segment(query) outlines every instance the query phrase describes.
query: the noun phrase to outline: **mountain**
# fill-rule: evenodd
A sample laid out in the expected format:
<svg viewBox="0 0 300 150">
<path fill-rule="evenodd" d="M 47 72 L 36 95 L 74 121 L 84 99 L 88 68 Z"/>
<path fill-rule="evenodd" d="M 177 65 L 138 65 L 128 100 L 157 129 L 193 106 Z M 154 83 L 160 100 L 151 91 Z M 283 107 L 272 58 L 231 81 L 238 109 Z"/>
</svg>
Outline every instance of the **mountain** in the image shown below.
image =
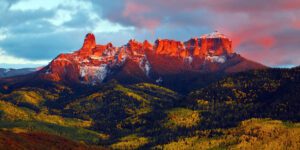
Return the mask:
<svg viewBox="0 0 300 150">
<path fill-rule="evenodd" d="M 0 68 L 0 78 L 12 77 L 14 76 L 25 75 L 36 71 L 38 70 L 34 68 L 30 68 L 14 69 L 6 69 Z"/>
<path fill-rule="evenodd" d="M 232 47 L 232 41 L 219 32 L 215 32 L 210 34 L 204 35 L 198 38 L 193 38 L 185 42 L 165 39 L 157 39 L 153 45 L 149 41 L 139 42 L 131 39 L 127 44 L 120 47 L 116 47 L 111 43 L 104 45 L 97 45 L 95 37 L 92 33 L 86 35 L 82 48 L 72 53 L 62 54 L 58 56 L 39 72 L 39 77 L 47 80 L 54 81 L 73 82 L 89 84 L 95 84 L 104 82 L 111 79 L 116 79 L 122 82 L 139 82 L 143 81 L 155 83 L 160 83 L 167 82 L 166 85 L 175 81 L 167 81 L 172 76 L 177 76 L 181 74 L 190 75 L 194 74 L 219 73 L 232 73 L 256 69 L 262 69 L 267 67 L 260 64 L 250 61 L 235 53 Z"/>
</svg>

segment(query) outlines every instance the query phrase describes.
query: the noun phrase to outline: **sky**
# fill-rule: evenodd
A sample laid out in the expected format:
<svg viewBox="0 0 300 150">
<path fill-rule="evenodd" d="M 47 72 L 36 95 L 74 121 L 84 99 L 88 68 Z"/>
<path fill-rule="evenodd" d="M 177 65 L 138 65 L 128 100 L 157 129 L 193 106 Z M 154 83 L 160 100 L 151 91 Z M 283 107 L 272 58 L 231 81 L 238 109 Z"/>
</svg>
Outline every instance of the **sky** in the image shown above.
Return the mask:
<svg viewBox="0 0 300 150">
<path fill-rule="evenodd" d="M 165 38 L 186 41 L 193 37 L 199 37 L 203 34 L 209 33 L 217 30 L 232 39 L 235 51 L 243 56 L 247 58 L 272 67 L 290 67 L 300 65 L 300 0 L 224 0 L 220 1 L 208 0 L 89 0 L 0 0 L 0 68 L 12 68 L 37 67 L 45 65 L 59 54 L 70 52 L 77 50 L 81 47 L 85 35 L 90 32 L 94 33 L 98 44 L 104 44 L 111 42 L 117 46 L 123 45 L 127 43 L 129 39 L 137 39 L 138 41 L 149 40 L 153 42 L 158 38 Z"/>
</svg>

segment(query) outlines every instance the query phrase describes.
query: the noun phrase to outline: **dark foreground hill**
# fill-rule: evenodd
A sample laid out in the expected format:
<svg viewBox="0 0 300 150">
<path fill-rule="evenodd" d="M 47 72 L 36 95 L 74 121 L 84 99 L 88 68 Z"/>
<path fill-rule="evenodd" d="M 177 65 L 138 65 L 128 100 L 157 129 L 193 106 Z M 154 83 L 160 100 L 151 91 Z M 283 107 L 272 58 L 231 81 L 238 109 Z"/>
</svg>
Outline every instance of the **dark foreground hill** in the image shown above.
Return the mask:
<svg viewBox="0 0 300 150">
<path fill-rule="evenodd" d="M 45 133 L 30 133 L 19 131 L 12 132 L 10 131 L 0 131 L 0 144 L 1 150 L 18 150 L 22 149 L 27 150 L 41 150 L 39 149 L 48 150 L 59 149 L 70 150 L 74 149 L 79 150 L 89 149 L 90 150 L 102 150 L 106 149 L 99 146 L 90 146 L 77 142 L 72 141 L 59 136 L 49 134 Z"/>
<path fill-rule="evenodd" d="M 24 141 L 28 140 L 35 144 L 38 137 L 40 143 L 50 144 L 53 137 L 61 142 L 61 138 L 65 139 L 66 143 L 70 143 L 70 149 L 74 144 L 84 148 L 88 145 L 96 145 L 116 149 L 125 148 L 129 149 L 146 148 L 171 149 L 176 147 L 185 148 L 197 147 L 204 149 L 214 148 L 243 149 L 270 149 L 275 148 L 286 149 L 299 149 L 299 127 L 300 113 L 299 108 L 300 71 L 299 67 L 291 69 L 268 69 L 243 72 L 224 76 L 219 80 L 203 85 L 197 85 L 188 94 L 176 92 L 160 85 L 148 83 L 122 84 L 115 80 L 102 84 L 92 86 L 84 84 L 73 85 L 56 82 L 43 82 L 43 84 L 26 84 L 17 86 L 5 87 L 7 82 L 1 82 L 0 103 L 0 121 L 1 134 L 15 142 L 15 138 L 20 140 L 16 142 L 22 145 Z M 49 140 L 43 137 L 49 134 Z M 6 142 L 3 147 L 8 147 Z M 31 145 L 33 149 L 37 145 Z M 82 145 L 77 142 L 87 144 Z"/>
</svg>

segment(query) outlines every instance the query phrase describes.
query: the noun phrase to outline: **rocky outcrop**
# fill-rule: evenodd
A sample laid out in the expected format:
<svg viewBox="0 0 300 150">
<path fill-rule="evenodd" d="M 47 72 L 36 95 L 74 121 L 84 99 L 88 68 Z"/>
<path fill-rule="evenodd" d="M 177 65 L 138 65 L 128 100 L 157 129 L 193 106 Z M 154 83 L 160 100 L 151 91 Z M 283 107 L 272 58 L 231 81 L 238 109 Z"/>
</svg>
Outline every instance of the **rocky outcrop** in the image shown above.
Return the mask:
<svg viewBox="0 0 300 150">
<path fill-rule="evenodd" d="M 97 45 L 95 37 L 92 33 L 86 35 L 82 48 L 73 53 L 65 54 L 61 54 L 57 57 L 46 67 L 39 73 L 42 78 L 55 81 L 68 81 L 86 83 L 101 83 L 107 78 L 112 76 L 115 74 L 125 74 L 119 72 L 125 71 L 127 75 L 134 75 L 143 78 L 153 79 L 159 77 L 164 74 L 174 74 L 188 71 L 199 72 L 224 70 L 224 64 L 228 64 L 233 57 L 238 57 L 234 53 L 232 46 L 232 41 L 219 32 L 213 32 L 213 33 L 194 38 L 184 42 L 166 39 L 157 39 L 153 45 L 149 41 L 139 42 L 133 39 L 129 41 L 126 45 L 120 47 L 116 47 L 111 43 L 104 45 Z"/>
</svg>

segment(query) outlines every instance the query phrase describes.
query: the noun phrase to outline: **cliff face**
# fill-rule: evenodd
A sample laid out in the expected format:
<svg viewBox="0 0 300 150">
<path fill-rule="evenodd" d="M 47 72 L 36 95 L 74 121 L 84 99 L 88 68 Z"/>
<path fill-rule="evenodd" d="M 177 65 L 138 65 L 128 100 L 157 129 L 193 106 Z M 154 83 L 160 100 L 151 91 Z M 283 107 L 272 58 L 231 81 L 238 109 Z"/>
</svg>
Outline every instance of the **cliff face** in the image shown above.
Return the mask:
<svg viewBox="0 0 300 150">
<path fill-rule="evenodd" d="M 225 38 L 194 38 L 185 43 L 186 44 L 188 49 L 193 52 L 193 55 L 196 56 L 202 57 L 208 55 L 208 54 L 215 55 L 219 56 L 225 54 L 230 54 L 234 52 L 232 48 L 232 43 L 229 39 Z"/>
<path fill-rule="evenodd" d="M 70 54 L 61 54 L 57 57 L 46 67 L 39 73 L 42 78 L 55 81 L 68 81 L 86 83 L 101 83 L 102 81 L 115 75 L 136 77 L 155 80 L 161 76 L 168 74 L 175 74 L 189 71 L 198 72 L 213 72 L 228 69 L 228 66 L 233 65 L 231 60 L 235 60 L 235 64 L 245 59 L 236 60 L 239 55 L 235 54 L 232 47 L 232 41 L 228 38 L 218 32 L 214 32 L 197 38 L 193 38 L 185 42 L 165 39 L 157 39 L 153 45 L 149 41 L 139 42 L 135 40 L 131 40 L 125 45 L 120 47 L 116 47 L 111 43 L 104 45 L 97 45 L 95 37 L 92 33 L 86 35 L 82 48 Z M 249 68 L 246 67 L 246 70 L 251 69 L 255 69 L 255 67 Z"/>
<path fill-rule="evenodd" d="M 232 50 L 232 41 L 226 37 L 224 35 L 217 32 L 215 32 L 210 34 L 204 35 L 199 38 L 193 38 L 184 43 L 179 41 L 169 40 L 158 40 L 155 42 L 157 46 L 156 48 L 156 52 L 157 54 L 173 56 L 180 56 L 181 58 L 185 58 L 190 56 L 194 57 L 203 58 L 208 55 L 212 55 L 216 56 L 227 55 L 235 52 Z"/>
</svg>

